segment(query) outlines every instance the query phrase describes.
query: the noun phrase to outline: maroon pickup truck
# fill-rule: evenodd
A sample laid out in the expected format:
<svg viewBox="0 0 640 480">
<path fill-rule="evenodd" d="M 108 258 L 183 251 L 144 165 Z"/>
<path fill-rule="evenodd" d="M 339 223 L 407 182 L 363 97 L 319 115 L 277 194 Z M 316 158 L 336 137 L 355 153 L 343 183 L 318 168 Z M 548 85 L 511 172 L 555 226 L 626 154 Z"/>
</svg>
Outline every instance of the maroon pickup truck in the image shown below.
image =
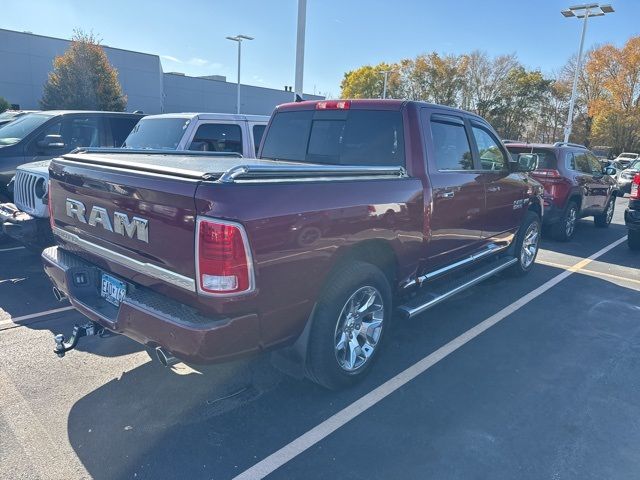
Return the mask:
<svg viewBox="0 0 640 480">
<path fill-rule="evenodd" d="M 370 367 L 393 316 L 411 317 L 502 270 L 519 276 L 531 270 L 538 250 L 542 211 L 542 186 L 525 173 L 536 167 L 536 154 L 510 156 L 487 121 L 471 113 L 426 103 L 391 100 L 350 100 L 290 103 L 277 108 L 266 130 L 258 159 L 210 157 L 177 153 L 80 152 L 66 155 L 51 162 L 50 208 L 53 230 L 59 244 L 42 252 L 44 266 L 59 299 L 66 298 L 91 321 L 76 327 L 69 341 L 57 334 L 55 351 L 61 356 L 75 345 L 79 337 L 106 330 L 123 334 L 143 344 L 167 366 L 175 362 L 212 363 L 277 348 L 276 364 L 291 373 L 302 374 L 331 389 L 357 381 Z"/>
</svg>

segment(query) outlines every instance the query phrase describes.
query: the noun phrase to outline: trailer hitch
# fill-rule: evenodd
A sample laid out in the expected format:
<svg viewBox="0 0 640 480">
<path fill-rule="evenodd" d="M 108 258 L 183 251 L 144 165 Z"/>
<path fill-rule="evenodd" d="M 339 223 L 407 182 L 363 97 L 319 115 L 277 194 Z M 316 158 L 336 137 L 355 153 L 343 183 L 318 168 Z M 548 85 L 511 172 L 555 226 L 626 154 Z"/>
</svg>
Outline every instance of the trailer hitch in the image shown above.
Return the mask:
<svg viewBox="0 0 640 480">
<path fill-rule="evenodd" d="M 66 352 L 74 349 L 77 345 L 81 337 L 97 335 L 102 335 L 105 329 L 100 326 L 98 326 L 93 322 L 89 322 L 79 325 L 80 324 L 75 324 L 69 340 L 65 340 L 64 334 L 56 334 L 54 338 L 56 346 L 55 345 L 54 353 L 60 358 L 64 357 Z"/>
</svg>

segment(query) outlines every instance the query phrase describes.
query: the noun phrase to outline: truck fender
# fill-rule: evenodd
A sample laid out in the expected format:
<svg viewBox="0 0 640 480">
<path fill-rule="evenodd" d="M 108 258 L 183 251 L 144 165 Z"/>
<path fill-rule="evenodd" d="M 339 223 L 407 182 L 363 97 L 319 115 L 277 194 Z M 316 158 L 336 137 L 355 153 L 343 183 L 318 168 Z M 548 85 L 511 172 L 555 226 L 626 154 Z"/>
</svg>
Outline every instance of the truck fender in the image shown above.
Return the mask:
<svg viewBox="0 0 640 480">
<path fill-rule="evenodd" d="M 271 353 L 271 362 L 273 366 L 282 372 L 290 376 L 299 380 L 305 378 L 306 374 L 306 368 L 307 352 L 310 333 L 316 308 L 315 303 L 304 328 L 302 332 L 292 345 L 276 350 Z"/>
</svg>

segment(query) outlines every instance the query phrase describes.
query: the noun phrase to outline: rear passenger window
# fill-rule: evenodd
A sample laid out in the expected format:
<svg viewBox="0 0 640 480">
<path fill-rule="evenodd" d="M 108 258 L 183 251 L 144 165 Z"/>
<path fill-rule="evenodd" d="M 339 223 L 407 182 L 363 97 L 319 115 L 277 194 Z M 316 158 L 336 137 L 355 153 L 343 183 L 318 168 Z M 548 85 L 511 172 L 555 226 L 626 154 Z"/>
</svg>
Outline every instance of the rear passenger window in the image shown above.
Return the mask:
<svg viewBox="0 0 640 480">
<path fill-rule="evenodd" d="M 252 130 L 253 134 L 255 150 L 256 157 L 258 153 L 258 152 L 261 142 L 266 126 L 267 125 L 254 125 Z"/>
<path fill-rule="evenodd" d="M 439 170 L 472 170 L 474 166 L 469 141 L 463 124 L 452 123 L 437 121 L 431 121 L 431 128 L 436 165 Z"/>
<path fill-rule="evenodd" d="M 242 144 L 242 135 L 240 126 L 233 124 L 219 124 L 210 123 L 199 126 L 188 150 L 219 152 L 243 153 Z"/>
<path fill-rule="evenodd" d="M 472 129 L 473 133 L 478 149 L 482 170 L 504 170 L 506 167 L 505 157 L 498 145 L 498 140 L 493 137 L 489 132 L 482 128 L 473 126 Z"/>
</svg>

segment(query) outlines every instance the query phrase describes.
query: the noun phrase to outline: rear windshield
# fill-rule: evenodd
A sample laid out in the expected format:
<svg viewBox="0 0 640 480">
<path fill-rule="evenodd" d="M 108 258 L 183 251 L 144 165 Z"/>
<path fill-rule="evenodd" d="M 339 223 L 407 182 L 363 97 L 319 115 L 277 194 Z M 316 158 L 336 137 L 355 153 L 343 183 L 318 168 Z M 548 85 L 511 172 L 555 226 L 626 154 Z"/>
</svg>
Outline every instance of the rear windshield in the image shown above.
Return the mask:
<svg viewBox="0 0 640 480">
<path fill-rule="evenodd" d="M 191 119 L 179 118 L 142 118 L 133 129 L 124 142 L 123 147 L 127 148 L 142 149 L 167 149 L 176 150 Z"/>
<path fill-rule="evenodd" d="M 507 145 L 508 150 L 514 160 L 518 160 L 517 159 L 518 154 L 523 153 L 534 153 L 538 155 L 538 169 L 557 169 L 557 161 L 555 153 L 551 150 L 537 148 L 515 147 L 511 147 Z"/>
<path fill-rule="evenodd" d="M 26 114 L 7 124 L 0 126 L 0 147 L 14 144 L 20 141 L 36 129 L 52 118 L 50 115 L 38 114 Z"/>
<path fill-rule="evenodd" d="M 281 111 L 275 115 L 265 137 L 262 158 L 298 161 L 321 164 L 342 165 L 405 166 L 403 127 L 402 118 L 400 111 L 353 110 L 309 111 Z"/>
</svg>

